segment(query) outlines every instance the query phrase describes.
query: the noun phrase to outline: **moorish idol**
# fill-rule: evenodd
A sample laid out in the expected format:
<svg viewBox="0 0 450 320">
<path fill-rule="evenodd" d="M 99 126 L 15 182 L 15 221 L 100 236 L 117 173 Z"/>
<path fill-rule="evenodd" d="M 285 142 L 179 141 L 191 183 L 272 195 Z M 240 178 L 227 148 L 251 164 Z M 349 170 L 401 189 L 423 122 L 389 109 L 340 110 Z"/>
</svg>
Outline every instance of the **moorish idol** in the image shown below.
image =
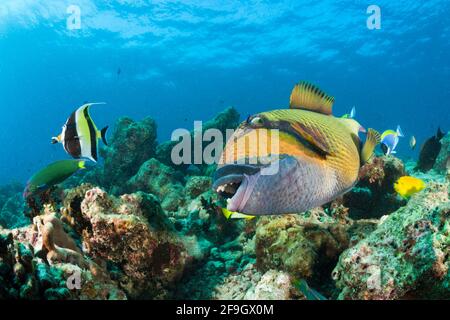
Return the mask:
<svg viewBox="0 0 450 320">
<path fill-rule="evenodd" d="M 106 104 L 104 103 L 87 103 L 80 107 L 70 115 L 63 127 L 61 134 L 56 137 L 52 137 L 52 144 L 61 143 L 63 146 L 66 152 L 74 158 L 87 158 L 95 162 L 98 160 L 98 140 L 101 138 L 106 146 L 107 144 L 106 137 L 105 137 L 108 126 L 104 127 L 102 130 L 98 130 L 89 113 L 90 106 L 98 104 Z"/>
</svg>

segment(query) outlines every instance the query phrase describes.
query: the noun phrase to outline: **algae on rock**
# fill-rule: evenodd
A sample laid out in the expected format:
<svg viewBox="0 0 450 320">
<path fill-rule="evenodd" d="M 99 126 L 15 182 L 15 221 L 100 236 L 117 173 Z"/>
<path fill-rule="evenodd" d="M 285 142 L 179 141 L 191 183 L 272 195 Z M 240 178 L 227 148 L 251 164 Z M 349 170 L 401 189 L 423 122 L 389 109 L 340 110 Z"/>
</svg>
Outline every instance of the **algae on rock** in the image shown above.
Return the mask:
<svg viewBox="0 0 450 320">
<path fill-rule="evenodd" d="M 340 291 L 338 299 L 390 299 L 413 298 L 450 298 L 450 275 L 449 271 L 450 261 L 450 206 L 448 190 L 448 184 L 430 182 L 425 190 L 413 196 L 406 206 L 383 218 L 378 228 L 367 237 L 342 254 L 336 267 L 333 272 L 333 276 Z"/>
</svg>

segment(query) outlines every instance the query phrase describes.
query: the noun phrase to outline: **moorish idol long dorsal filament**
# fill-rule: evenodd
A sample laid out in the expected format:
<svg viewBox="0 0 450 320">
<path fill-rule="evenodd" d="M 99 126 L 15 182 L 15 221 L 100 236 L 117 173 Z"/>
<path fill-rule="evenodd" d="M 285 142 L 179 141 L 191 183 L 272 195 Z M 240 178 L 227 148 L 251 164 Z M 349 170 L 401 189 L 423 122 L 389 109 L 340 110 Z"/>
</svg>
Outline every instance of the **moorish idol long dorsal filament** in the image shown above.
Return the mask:
<svg viewBox="0 0 450 320">
<path fill-rule="evenodd" d="M 88 103 L 83 105 L 73 112 L 67 120 L 63 127 L 60 135 L 52 138 L 52 143 L 62 143 L 63 146 L 66 152 L 74 158 L 87 158 L 95 162 L 98 160 L 98 140 L 101 138 L 106 146 L 107 144 L 106 137 L 106 133 L 108 126 L 104 127 L 102 130 L 98 130 L 89 113 L 89 108 L 93 105 L 106 104 L 103 102 L 99 103 Z"/>
</svg>

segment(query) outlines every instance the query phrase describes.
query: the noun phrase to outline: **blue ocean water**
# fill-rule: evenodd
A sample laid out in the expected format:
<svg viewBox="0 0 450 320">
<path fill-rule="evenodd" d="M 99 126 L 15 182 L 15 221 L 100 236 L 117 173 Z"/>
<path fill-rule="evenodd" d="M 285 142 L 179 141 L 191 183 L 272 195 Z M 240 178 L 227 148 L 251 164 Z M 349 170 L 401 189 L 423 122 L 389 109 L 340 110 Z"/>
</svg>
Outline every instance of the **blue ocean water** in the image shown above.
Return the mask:
<svg viewBox="0 0 450 320">
<path fill-rule="evenodd" d="M 94 102 L 105 101 L 108 105 L 92 107 L 92 114 L 98 126 L 112 125 L 118 117 L 125 115 L 137 119 L 150 116 L 157 120 L 159 141 L 167 140 L 175 128 L 192 129 L 194 120 L 207 120 L 229 105 L 235 106 L 243 117 L 256 112 L 287 106 L 292 86 L 301 79 L 311 81 L 336 98 L 334 113 L 340 115 L 349 112 L 352 106 L 356 106 L 358 120 L 364 127 L 373 127 L 381 131 L 401 125 L 406 136 L 398 145 L 398 155 L 404 158 L 417 156 L 418 150 L 410 151 L 408 144 L 409 136 L 415 135 L 419 144 L 436 132 L 438 126 L 450 131 L 449 101 L 450 97 L 450 4 L 449 0 L 403 1 L 184 1 L 10 0 L 0 0 L 0 144 L 1 148 L 0 183 L 25 180 L 39 168 L 52 161 L 67 157 L 60 145 L 50 145 L 50 138 L 59 133 L 64 122 L 71 112 L 86 101 Z M 380 9 L 379 28 L 368 28 L 368 21 L 373 13 L 367 9 L 371 4 Z"/>
</svg>

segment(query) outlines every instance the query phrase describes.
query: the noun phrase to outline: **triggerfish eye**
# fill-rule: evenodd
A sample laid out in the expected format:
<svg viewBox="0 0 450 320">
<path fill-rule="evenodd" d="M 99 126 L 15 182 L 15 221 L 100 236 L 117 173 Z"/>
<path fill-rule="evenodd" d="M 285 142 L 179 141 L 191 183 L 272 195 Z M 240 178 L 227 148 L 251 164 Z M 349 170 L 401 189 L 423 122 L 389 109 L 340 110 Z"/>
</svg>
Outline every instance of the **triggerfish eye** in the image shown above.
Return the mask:
<svg viewBox="0 0 450 320">
<path fill-rule="evenodd" d="M 263 125 L 263 121 L 261 117 L 257 116 L 255 117 L 254 118 L 250 120 L 250 124 L 255 127 L 258 127 Z"/>
</svg>

